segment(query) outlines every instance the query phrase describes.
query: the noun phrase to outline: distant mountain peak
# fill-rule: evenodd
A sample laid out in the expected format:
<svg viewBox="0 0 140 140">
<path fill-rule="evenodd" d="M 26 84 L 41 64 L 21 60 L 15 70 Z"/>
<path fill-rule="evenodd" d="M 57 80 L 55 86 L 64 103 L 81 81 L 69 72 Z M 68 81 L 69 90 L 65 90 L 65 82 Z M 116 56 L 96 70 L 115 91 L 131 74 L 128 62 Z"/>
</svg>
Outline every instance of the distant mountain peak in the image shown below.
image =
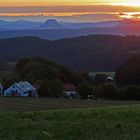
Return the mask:
<svg viewBox="0 0 140 140">
<path fill-rule="evenodd" d="M 60 23 L 55 19 L 49 19 L 43 23 L 39 28 L 40 29 L 66 29 L 66 27 Z"/>
<path fill-rule="evenodd" d="M 58 21 L 55 19 L 49 19 L 44 22 L 47 24 L 58 24 Z"/>
</svg>

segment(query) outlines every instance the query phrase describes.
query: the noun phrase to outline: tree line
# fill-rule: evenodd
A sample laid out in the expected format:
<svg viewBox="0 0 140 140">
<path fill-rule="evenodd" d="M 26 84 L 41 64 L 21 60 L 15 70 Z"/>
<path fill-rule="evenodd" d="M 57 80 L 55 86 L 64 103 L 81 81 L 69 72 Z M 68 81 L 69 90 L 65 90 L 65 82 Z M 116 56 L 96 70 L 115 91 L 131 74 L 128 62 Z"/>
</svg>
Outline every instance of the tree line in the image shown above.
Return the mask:
<svg viewBox="0 0 140 140">
<path fill-rule="evenodd" d="M 105 74 L 97 74 L 94 78 L 90 77 L 88 73 L 86 72 L 77 71 L 72 69 L 56 63 L 47 59 L 41 58 L 26 58 L 20 59 L 18 63 L 16 65 L 14 70 L 8 73 L 2 74 L 1 73 L 0 78 L 1 82 L 5 89 L 9 87 L 11 85 L 16 82 L 23 81 L 25 80 L 28 81 L 37 87 L 39 95 L 39 96 L 44 97 L 58 97 L 63 96 L 64 90 L 64 85 L 68 83 L 76 86 L 76 91 L 82 99 L 90 98 L 94 99 L 98 99 L 121 100 L 140 100 L 140 86 L 139 88 L 140 82 L 140 55 L 137 55 L 131 59 L 121 66 L 116 73 L 114 81 L 108 79 L 108 76 Z"/>
</svg>

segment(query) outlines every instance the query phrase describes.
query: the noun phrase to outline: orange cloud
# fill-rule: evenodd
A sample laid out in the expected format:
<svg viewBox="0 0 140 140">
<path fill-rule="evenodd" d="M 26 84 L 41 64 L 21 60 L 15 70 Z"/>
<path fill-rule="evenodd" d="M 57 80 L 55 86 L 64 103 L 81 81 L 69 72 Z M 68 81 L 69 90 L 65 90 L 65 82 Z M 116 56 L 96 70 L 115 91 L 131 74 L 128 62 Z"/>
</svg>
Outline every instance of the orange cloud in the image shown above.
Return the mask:
<svg viewBox="0 0 140 140">
<path fill-rule="evenodd" d="M 65 13 L 63 12 L 67 13 L 72 12 L 70 13 L 74 12 L 72 13 L 79 12 L 140 12 L 140 7 L 135 7 L 123 6 L 119 6 L 103 5 L 62 5 L 56 6 L 56 5 L 54 6 L 20 6 L 4 7 L 0 7 L 0 13 Z"/>
<path fill-rule="evenodd" d="M 123 6 L 117 5 L 90 5 L 92 4 L 84 5 L 72 5 L 68 4 L 70 5 L 57 5 L 39 6 L 1 6 L 0 9 L 0 16 L 15 16 L 13 17 L 20 16 L 29 16 L 34 17 L 32 16 L 49 17 L 59 17 L 75 19 L 80 19 L 77 21 L 95 21 L 110 20 L 114 20 L 126 18 L 139 18 L 140 16 L 136 14 L 140 12 L 140 7 Z M 102 1 L 97 1 L 100 2 Z M 111 0 L 110 1 L 111 3 Z"/>
</svg>

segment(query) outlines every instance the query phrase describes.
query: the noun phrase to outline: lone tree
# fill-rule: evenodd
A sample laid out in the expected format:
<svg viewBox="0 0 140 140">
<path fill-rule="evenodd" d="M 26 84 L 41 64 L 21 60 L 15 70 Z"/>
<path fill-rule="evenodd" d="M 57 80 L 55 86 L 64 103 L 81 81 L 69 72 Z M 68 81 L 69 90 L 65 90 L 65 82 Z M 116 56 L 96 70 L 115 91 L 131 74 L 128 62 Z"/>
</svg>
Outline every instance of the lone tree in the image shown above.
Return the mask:
<svg viewBox="0 0 140 140">
<path fill-rule="evenodd" d="M 119 68 L 119 70 L 117 71 L 115 76 L 117 84 L 122 85 L 120 86 L 131 85 L 139 85 L 140 83 L 140 54 L 137 55 L 132 58 Z"/>
<path fill-rule="evenodd" d="M 39 85 L 38 92 L 39 96 L 42 97 L 48 97 L 49 95 L 48 94 L 48 90 L 50 82 L 50 81 L 46 79 L 44 80 L 39 81 L 35 84 L 38 85 Z"/>
<path fill-rule="evenodd" d="M 63 96 L 64 89 L 63 84 L 64 83 L 60 80 L 56 79 L 52 81 L 51 81 L 49 85 L 48 92 L 48 96 L 51 97 L 59 97 Z"/>
</svg>

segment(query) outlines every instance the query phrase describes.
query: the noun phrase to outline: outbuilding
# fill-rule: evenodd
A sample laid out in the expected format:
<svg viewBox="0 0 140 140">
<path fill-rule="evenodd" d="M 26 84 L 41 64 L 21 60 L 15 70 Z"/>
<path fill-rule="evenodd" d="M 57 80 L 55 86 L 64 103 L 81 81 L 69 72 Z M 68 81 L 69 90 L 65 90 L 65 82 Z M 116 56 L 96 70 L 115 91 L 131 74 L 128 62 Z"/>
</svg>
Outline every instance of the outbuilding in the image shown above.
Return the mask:
<svg viewBox="0 0 140 140">
<path fill-rule="evenodd" d="M 72 84 L 65 84 L 64 87 L 64 91 L 65 97 L 73 99 L 76 98 L 76 86 Z"/>
</svg>

